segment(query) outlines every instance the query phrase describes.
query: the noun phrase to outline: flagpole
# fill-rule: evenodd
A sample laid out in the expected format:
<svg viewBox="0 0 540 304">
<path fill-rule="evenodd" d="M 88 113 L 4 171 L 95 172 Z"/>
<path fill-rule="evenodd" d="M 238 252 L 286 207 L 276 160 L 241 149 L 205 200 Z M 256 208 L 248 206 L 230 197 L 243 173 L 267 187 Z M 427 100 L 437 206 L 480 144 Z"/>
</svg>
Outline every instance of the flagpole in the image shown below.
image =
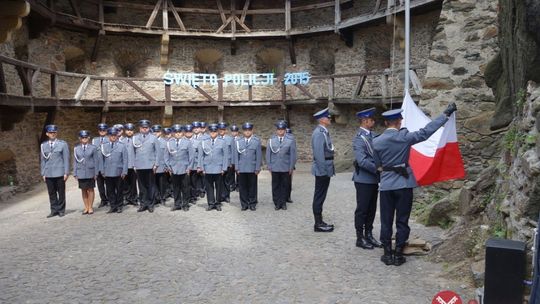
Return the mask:
<svg viewBox="0 0 540 304">
<path fill-rule="evenodd" d="M 410 55 L 410 0 L 405 0 L 405 64 L 404 91 L 404 95 L 406 96 L 409 92 L 410 81 L 409 77 Z"/>
</svg>

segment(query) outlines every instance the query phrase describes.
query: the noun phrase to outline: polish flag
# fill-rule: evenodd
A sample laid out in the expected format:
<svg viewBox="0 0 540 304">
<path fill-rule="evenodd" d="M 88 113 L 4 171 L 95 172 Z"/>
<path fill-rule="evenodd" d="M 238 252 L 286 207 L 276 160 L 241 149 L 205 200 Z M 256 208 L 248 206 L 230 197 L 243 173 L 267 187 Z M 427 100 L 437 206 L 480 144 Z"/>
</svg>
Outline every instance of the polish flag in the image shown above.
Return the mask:
<svg viewBox="0 0 540 304">
<path fill-rule="evenodd" d="M 463 162 L 457 141 L 456 122 L 455 113 L 453 113 L 445 125 L 425 141 L 412 146 L 410 151 L 409 162 L 419 185 L 423 186 L 446 180 L 464 178 L 465 172 Z M 411 132 L 417 131 L 427 125 L 431 120 L 418 107 L 407 92 L 402 105 L 403 115 L 402 127 L 406 128 Z"/>
</svg>

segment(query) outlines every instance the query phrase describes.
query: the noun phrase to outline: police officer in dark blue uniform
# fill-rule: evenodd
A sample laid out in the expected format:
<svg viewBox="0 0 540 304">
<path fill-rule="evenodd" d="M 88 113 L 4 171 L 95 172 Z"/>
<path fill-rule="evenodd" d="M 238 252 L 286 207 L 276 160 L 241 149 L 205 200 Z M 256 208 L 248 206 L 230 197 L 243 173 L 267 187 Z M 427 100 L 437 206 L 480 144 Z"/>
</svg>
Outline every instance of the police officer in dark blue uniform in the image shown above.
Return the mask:
<svg viewBox="0 0 540 304">
<path fill-rule="evenodd" d="M 384 254 L 381 258 L 383 264 L 401 266 L 406 260 L 402 253 L 409 237 L 410 230 L 408 223 L 412 207 L 413 189 L 418 186 L 412 170 L 408 163 L 411 146 L 427 139 L 447 122 L 449 116 L 457 109 L 455 103 L 451 103 L 443 113 L 437 117 L 423 128 L 415 132 L 410 132 L 405 128 L 401 128 L 402 118 L 401 114 L 402 110 L 398 109 L 387 111 L 382 114 L 387 128 L 382 134 L 373 139 L 373 146 L 379 171 L 381 171 L 380 186 L 381 241 L 384 249 Z M 392 231 L 394 219 L 394 214 L 396 219 L 396 244 L 395 251 L 392 250 Z"/>
<path fill-rule="evenodd" d="M 372 249 L 375 247 L 382 247 L 380 243 L 373 237 L 372 230 L 377 208 L 379 173 L 375 159 L 372 140 L 374 136 L 372 130 L 375 124 L 374 116 L 375 114 L 375 108 L 370 108 L 356 113 L 356 115 L 360 123 L 359 130 L 352 143 L 355 157 L 354 165 L 355 169 L 352 179 L 354 183 L 356 191 L 356 200 L 357 204 L 355 212 L 355 225 L 357 238 L 356 242 L 356 246 L 364 249 Z"/>
</svg>

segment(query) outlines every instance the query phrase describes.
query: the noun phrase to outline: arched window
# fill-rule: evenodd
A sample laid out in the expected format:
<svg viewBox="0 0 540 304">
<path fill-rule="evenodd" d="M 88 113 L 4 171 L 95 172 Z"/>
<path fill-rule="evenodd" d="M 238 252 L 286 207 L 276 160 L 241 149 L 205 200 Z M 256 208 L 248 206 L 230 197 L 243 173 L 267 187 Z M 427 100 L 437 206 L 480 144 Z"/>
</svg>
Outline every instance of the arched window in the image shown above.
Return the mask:
<svg viewBox="0 0 540 304">
<path fill-rule="evenodd" d="M 195 52 L 194 59 L 194 73 L 221 74 L 223 71 L 223 54 L 219 51 L 215 49 L 207 48 L 206 49 L 202 49 Z"/>
<path fill-rule="evenodd" d="M 256 55 L 256 71 L 259 73 L 274 73 L 275 75 L 279 75 L 283 73 L 284 67 L 284 53 L 281 49 L 273 48 L 266 48 L 259 51 Z"/>
</svg>

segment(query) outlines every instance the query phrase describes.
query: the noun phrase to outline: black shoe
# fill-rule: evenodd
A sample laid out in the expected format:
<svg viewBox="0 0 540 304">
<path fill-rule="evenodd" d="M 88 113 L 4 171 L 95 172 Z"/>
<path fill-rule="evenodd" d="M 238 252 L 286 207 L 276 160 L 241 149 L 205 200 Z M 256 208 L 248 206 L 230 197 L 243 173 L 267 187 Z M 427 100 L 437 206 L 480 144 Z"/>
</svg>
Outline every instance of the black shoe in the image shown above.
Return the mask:
<svg viewBox="0 0 540 304">
<path fill-rule="evenodd" d="M 368 240 L 363 237 L 358 237 L 356 243 L 356 247 L 360 247 L 361 248 L 370 250 L 374 249 L 374 247 Z"/>
<path fill-rule="evenodd" d="M 393 252 L 391 248 L 391 245 L 386 245 L 382 248 L 384 248 L 384 254 L 385 255 L 381 256 L 381 260 L 384 264 L 388 266 L 390 265 L 394 265 L 394 257 Z"/>
<path fill-rule="evenodd" d="M 218 211 L 222 211 L 222 209 L 220 205 L 218 205 L 214 208 Z"/>
<path fill-rule="evenodd" d="M 186 212 L 189 211 L 189 205 L 185 206 L 184 207 L 183 205 L 182 210 Z"/>
<path fill-rule="evenodd" d="M 63 217 L 65 214 L 65 212 L 61 211 L 62 212 L 58 212 L 58 216 L 61 217 Z"/>
<path fill-rule="evenodd" d="M 110 209 L 106 212 L 107 214 L 111 213 L 115 213 L 116 211 L 116 209 L 112 208 Z"/>
<path fill-rule="evenodd" d="M 317 232 L 332 232 L 334 229 L 334 227 L 326 224 L 324 223 L 314 224 L 314 231 Z"/>
<path fill-rule="evenodd" d="M 50 214 L 45 217 L 47 218 L 51 218 L 57 215 L 56 213 L 52 212 Z"/>
<path fill-rule="evenodd" d="M 247 207 L 243 207 L 242 206 L 241 211 L 245 211 L 249 208 Z"/>
<path fill-rule="evenodd" d="M 108 205 L 108 202 L 104 201 L 101 201 L 98 207 L 99 208 L 103 207 Z"/>
<path fill-rule="evenodd" d="M 118 213 L 122 213 L 123 209 L 120 207 L 115 211 Z"/>
<path fill-rule="evenodd" d="M 396 247 L 394 259 L 394 265 L 396 266 L 400 266 L 406 262 L 406 258 L 403 255 L 403 247 Z"/>
<path fill-rule="evenodd" d="M 323 221 L 322 220 L 322 224 L 326 226 L 328 226 L 334 228 L 334 225 L 332 224 L 328 224 Z"/>
<path fill-rule="evenodd" d="M 142 206 L 138 208 L 137 212 L 142 212 L 146 210 L 147 208 Z"/>
<path fill-rule="evenodd" d="M 365 238 L 373 247 L 382 248 L 382 244 L 373 237 L 372 232 L 366 232 L 365 234 Z"/>
<path fill-rule="evenodd" d="M 215 208 L 212 206 L 207 206 L 206 209 L 206 211 L 210 211 Z"/>
<path fill-rule="evenodd" d="M 148 212 L 153 213 L 154 212 L 154 208 L 153 207 L 149 207 L 147 208 Z"/>
<path fill-rule="evenodd" d="M 225 198 L 225 200 L 223 200 L 227 203 L 230 203 L 230 198 Z"/>
<path fill-rule="evenodd" d="M 174 211 L 182 209 L 183 208 L 173 205 L 173 208 L 172 206 L 171 211 Z"/>
<path fill-rule="evenodd" d="M 287 210 L 287 207 L 285 202 L 283 205 L 282 203 L 281 209 L 283 210 Z"/>
<path fill-rule="evenodd" d="M 253 205 L 248 208 L 252 211 L 256 211 L 256 207 L 257 206 Z"/>
<path fill-rule="evenodd" d="M 275 209 L 276 211 L 282 209 L 280 207 L 276 206 L 275 205 Z"/>
<path fill-rule="evenodd" d="M 293 203 L 292 199 L 288 198 L 286 202 L 289 203 Z"/>
<path fill-rule="evenodd" d="M 205 196 L 205 192 L 201 192 L 200 194 L 199 192 L 199 197 L 202 198 L 206 197 Z"/>
</svg>

